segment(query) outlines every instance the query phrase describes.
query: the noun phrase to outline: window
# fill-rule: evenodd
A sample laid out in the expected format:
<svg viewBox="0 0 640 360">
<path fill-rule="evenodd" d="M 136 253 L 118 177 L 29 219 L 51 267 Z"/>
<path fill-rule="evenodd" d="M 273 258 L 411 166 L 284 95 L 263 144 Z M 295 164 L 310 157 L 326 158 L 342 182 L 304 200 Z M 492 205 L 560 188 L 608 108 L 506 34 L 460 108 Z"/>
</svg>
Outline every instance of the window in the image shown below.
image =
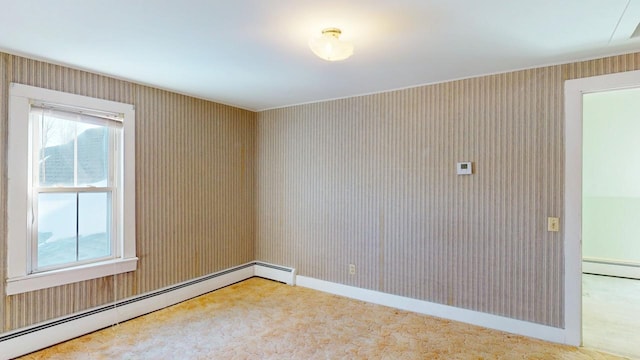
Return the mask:
<svg viewBox="0 0 640 360">
<path fill-rule="evenodd" d="M 11 83 L 9 117 L 9 166 L 8 269 L 7 294 L 13 294 L 135 270 L 137 263 L 135 255 L 134 132 L 134 110 L 132 105 L 124 104 Z"/>
</svg>

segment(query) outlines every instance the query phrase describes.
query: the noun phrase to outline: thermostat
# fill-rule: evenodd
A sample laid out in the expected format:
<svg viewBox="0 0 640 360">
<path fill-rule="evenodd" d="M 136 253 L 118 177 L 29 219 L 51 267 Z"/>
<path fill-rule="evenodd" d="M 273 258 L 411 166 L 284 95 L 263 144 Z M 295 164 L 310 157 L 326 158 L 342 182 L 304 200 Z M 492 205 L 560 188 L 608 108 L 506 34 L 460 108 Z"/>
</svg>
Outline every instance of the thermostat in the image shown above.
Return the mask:
<svg viewBox="0 0 640 360">
<path fill-rule="evenodd" d="M 457 174 L 460 175 L 471 175 L 472 173 L 472 162 L 458 162 L 457 165 Z"/>
</svg>

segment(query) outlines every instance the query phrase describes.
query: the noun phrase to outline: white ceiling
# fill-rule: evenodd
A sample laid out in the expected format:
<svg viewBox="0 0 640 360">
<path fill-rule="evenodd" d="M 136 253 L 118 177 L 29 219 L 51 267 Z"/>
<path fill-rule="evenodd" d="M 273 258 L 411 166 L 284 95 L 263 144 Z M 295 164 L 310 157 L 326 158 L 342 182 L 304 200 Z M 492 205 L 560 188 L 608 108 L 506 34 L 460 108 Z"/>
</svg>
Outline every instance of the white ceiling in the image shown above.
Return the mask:
<svg viewBox="0 0 640 360">
<path fill-rule="evenodd" d="M 640 51 L 640 38 L 628 39 L 640 21 L 640 0 L 345 0 L 341 1 L 281 0 L 111 0 L 107 1 L 69 0 L 0 0 L 0 51 L 41 59 L 252 110 L 260 110 L 316 101 L 359 95 L 449 80 L 636 51 Z M 355 54 L 347 61 L 330 63 L 316 58 L 307 46 L 307 39 L 327 27 L 340 27 L 343 32 L 342 39 L 354 42 Z"/>
</svg>

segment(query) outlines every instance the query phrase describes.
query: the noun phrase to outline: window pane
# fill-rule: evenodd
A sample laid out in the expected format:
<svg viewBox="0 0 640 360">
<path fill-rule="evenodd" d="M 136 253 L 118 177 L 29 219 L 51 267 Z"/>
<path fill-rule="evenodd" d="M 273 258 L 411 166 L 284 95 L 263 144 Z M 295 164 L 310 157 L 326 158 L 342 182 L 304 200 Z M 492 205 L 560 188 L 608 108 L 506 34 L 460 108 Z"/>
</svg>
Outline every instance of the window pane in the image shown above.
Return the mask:
<svg viewBox="0 0 640 360">
<path fill-rule="evenodd" d="M 37 268 L 68 263 L 76 261 L 76 193 L 40 193 L 38 196 L 38 231 L 37 254 Z"/>
<path fill-rule="evenodd" d="M 79 247 L 79 261 L 111 256 L 110 227 L 110 193 L 102 192 L 104 193 L 79 193 L 79 223 L 78 227 L 79 233 L 78 237 Z"/>
<path fill-rule="evenodd" d="M 78 123 L 77 127 L 78 131 L 77 144 L 77 158 L 78 172 L 77 176 L 78 186 L 85 186 L 87 185 L 99 187 L 104 187 L 108 186 L 107 180 L 108 178 L 108 141 L 109 129 L 105 127 L 94 125 Z"/>
<path fill-rule="evenodd" d="M 104 187 L 108 186 L 108 147 L 109 129 L 104 126 L 90 124 L 58 118 L 45 114 L 40 120 L 41 128 L 39 166 L 39 178 L 40 186 L 89 186 Z"/>
<path fill-rule="evenodd" d="M 48 116 L 43 116 L 40 122 L 40 136 L 39 175 L 40 186 L 74 186 L 74 146 L 76 127 L 76 122 L 59 119 Z"/>
</svg>

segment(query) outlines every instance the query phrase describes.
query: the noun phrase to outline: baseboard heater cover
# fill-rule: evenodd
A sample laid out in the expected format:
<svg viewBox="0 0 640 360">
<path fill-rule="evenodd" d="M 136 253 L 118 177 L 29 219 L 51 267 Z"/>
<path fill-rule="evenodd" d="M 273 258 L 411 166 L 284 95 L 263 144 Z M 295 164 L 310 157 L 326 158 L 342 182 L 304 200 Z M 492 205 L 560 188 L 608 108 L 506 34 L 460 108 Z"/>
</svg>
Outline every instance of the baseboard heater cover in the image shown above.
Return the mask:
<svg viewBox="0 0 640 360">
<path fill-rule="evenodd" d="M 131 319 L 158 310 L 255 276 L 285 283 L 291 285 L 295 285 L 295 269 L 261 262 L 255 261 L 218 272 L 134 297 L 101 306 L 88 310 L 20 329 L 0 335 L 0 359 L 8 359 L 23 355 Z"/>
<path fill-rule="evenodd" d="M 582 262 L 582 273 L 611 276 L 635 279 L 640 279 L 640 264 L 632 262 L 617 261 L 608 259 L 588 258 L 585 257 Z"/>
<path fill-rule="evenodd" d="M 256 260 L 254 268 L 254 276 L 260 277 L 285 283 L 294 286 L 295 284 L 296 274 L 295 269 L 281 266 L 258 261 Z"/>
</svg>

